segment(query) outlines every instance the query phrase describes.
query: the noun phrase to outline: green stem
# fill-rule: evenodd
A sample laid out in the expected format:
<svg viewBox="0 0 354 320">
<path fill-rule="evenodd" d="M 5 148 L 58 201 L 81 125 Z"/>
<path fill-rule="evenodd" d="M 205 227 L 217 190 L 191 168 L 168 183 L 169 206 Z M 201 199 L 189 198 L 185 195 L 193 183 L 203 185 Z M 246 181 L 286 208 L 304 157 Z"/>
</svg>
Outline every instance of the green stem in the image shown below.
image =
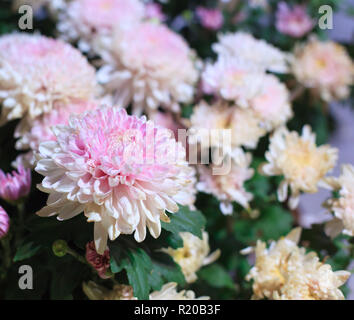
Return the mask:
<svg viewBox="0 0 354 320">
<path fill-rule="evenodd" d="M 72 256 L 80 262 L 85 264 L 88 265 L 89 265 L 85 258 L 72 249 L 68 247 L 66 252 Z"/>
</svg>

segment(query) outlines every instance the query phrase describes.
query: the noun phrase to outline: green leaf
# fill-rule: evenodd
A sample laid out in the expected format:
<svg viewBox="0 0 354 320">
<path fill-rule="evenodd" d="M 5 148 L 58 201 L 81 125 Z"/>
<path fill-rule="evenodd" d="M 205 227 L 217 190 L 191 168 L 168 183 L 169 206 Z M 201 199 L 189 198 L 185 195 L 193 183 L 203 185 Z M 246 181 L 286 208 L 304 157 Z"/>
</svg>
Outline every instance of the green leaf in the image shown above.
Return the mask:
<svg viewBox="0 0 354 320">
<path fill-rule="evenodd" d="M 208 283 L 210 286 L 218 288 L 226 288 L 235 289 L 235 285 L 232 278 L 231 277 L 221 265 L 215 263 L 202 269 L 198 272 L 198 277 L 199 277 Z"/>
<path fill-rule="evenodd" d="M 200 211 L 191 211 L 187 206 L 181 206 L 179 212 L 169 215 L 170 219 L 169 223 L 162 222 L 162 228 L 174 234 L 178 234 L 181 232 L 189 232 L 197 236 L 202 240 L 202 230 L 204 229 L 206 222 L 205 218 Z"/>
<path fill-rule="evenodd" d="M 177 249 L 183 247 L 183 240 L 179 234 L 170 233 L 167 237 L 166 241 L 170 248 Z"/>
<path fill-rule="evenodd" d="M 42 246 L 34 243 L 35 242 L 26 242 L 26 243 L 18 248 L 14 257 L 13 261 L 16 262 L 24 260 L 32 257 L 33 256 L 42 249 Z"/>
</svg>

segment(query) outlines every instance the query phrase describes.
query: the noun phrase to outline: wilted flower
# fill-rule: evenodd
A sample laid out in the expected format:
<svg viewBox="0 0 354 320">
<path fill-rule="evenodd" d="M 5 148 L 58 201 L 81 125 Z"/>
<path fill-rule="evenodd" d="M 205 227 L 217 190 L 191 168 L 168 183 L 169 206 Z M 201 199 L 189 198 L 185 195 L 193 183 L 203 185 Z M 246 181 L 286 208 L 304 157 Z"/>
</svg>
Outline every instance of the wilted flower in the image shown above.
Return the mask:
<svg viewBox="0 0 354 320">
<path fill-rule="evenodd" d="M 208 240 L 209 238 L 208 233 L 204 231 L 201 239 L 194 235 L 188 232 L 181 232 L 180 235 L 183 240 L 183 247 L 178 249 L 168 248 L 163 250 L 168 253 L 181 268 L 187 282 L 187 283 L 191 283 L 197 280 L 197 276 L 196 273 L 200 268 L 213 262 L 220 256 L 220 250 L 215 251 L 209 255 L 210 249 Z"/>
<path fill-rule="evenodd" d="M 278 80 L 278 78 L 270 74 L 266 74 L 263 78 L 263 80 L 260 92 L 252 99 L 250 103 L 252 108 L 260 119 L 262 126 L 269 130 L 273 129 L 285 124 L 292 116 L 292 111 L 289 98 L 289 93 L 285 85 Z"/>
<path fill-rule="evenodd" d="M 4 209 L 0 206 L 0 239 L 6 236 L 8 232 L 10 225 L 10 220 L 8 215 Z"/>
<path fill-rule="evenodd" d="M 102 41 L 100 52 L 103 58 L 103 66 L 98 72 L 98 79 L 104 86 L 107 92 L 113 92 L 117 105 L 126 106 L 132 101 L 134 108 L 134 113 L 139 114 L 144 110 L 149 113 L 156 112 L 159 106 L 175 111 L 179 110 L 179 102 L 186 103 L 192 99 L 194 92 L 194 86 L 198 78 L 198 74 L 193 62 L 194 54 L 182 37 L 163 25 L 157 23 L 145 22 L 128 29 L 118 29 L 112 43 Z"/>
<path fill-rule="evenodd" d="M 214 167 L 218 167 L 213 164 L 209 167 L 201 166 L 199 168 L 199 183 L 196 185 L 198 190 L 206 193 L 213 194 L 220 202 L 220 208 L 223 214 L 232 214 L 233 208 L 231 203 L 234 201 L 238 203 L 245 208 L 249 208 L 249 201 L 253 198 L 252 194 L 246 191 L 243 184 L 252 177 L 254 173 L 253 169 L 249 168 L 252 158 L 250 153 L 244 153 L 242 149 L 238 147 L 238 149 L 233 150 L 231 157 L 226 158 L 230 163 L 230 171 L 216 175 L 213 171 Z"/>
<path fill-rule="evenodd" d="M 297 246 L 301 233 L 301 228 L 297 228 L 292 231 L 284 238 L 270 244 L 268 249 L 265 242 L 258 240 L 255 249 L 246 248 L 243 253 L 255 252 L 256 258 L 255 266 L 250 271 L 246 278 L 248 281 L 253 279 L 253 299 L 262 299 L 264 298 L 278 300 L 339 300 L 344 299 L 343 294 L 338 287 L 344 284 L 350 275 L 348 271 L 339 271 L 333 272 L 330 265 L 322 263 L 315 252 L 306 253 L 306 249 Z"/>
<path fill-rule="evenodd" d="M 287 55 L 275 47 L 262 40 L 255 39 L 251 34 L 240 32 L 234 33 L 227 33 L 219 36 L 219 41 L 213 45 L 214 51 L 220 56 L 226 56 L 236 57 L 237 59 L 251 63 L 263 70 L 281 73 L 286 73 L 288 70 L 287 62 L 288 58 Z"/>
<path fill-rule="evenodd" d="M 291 8 L 284 2 L 279 2 L 276 14 L 276 27 L 278 31 L 282 33 L 296 38 L 300 38 L 310 31 L 313 27 L 314 23 L 307 13 L 305 5 L 297 5 Z"/>
<path fill-rule="evenodd" d="M 144 17 L 145 13 L 145 9 L 142 1 L 138 0 L 76 0 L 68 2 L 59 12 L 57 28 L 60 33 L 62 38 L 68 41 L 74 41 L 79 39 L 79 46 L 81 50 L 86 51 L 90 50 L 95 37 L 99 35 L 111 36 L 116 27 L 128 28 L 135 24 L 140 22 Z"/>
<path fill-rule="evenodd" d="M 334 198 L 327 201 L 327 205 L 334 213 L 335 217 L 333 220 L 326 224 L 326 231 L 330 236 L 334 237 L 341 232 L 350 236 L 354 236 L 354 169 L 352 165 L 343 165 L 341 169 L 341 175 L 337 178 L 330 177 L 324 179 L 325 185 L 331 189 L 339 192 L 339 198 Z"/>
<path fill-rule="evenodd" d="M 191 183 L 194 172 L 185 160 L 185 151 L 181 144 L 176 141 L 165 128 L 157 127 L 143 117 L 129 116 L 123 108 L 103 108 L 71 118 L 68 126 L 57 126 L 53 129 L 58 141 L 43 142 L 40 146 L 40 159 L 37 163 L 36 171 L 45 176 L 40 187 L 41 190 L 50 194 L 46 206 L 37 214 L 41 216 L 58 215 L 59 220 L 69 219 L 83 211 L 89 222 L 95 222 L 94 235 L 96 249 L 99 254 L 103 254 L 106 248 L 107 237 L 114 241 L 120 234 L 133 234 L 138 243 L 145 239 L 147 226 L 153 237 L 157 238 L 162 230 L 160 220 L 169 221 L 165 211 L 174 212 L 178 210 L 177 202 L 190 200 L 180 198 L 180 194 Z"/>
<path fill-rule="evenodd" d="M 32 167 L 35 163 L 35 153 L 38 152 L 39 146 L 41 142 L 50 141 L 55 141 L 56 139 L 54 132 L 52 131 L 52 127 L 58 125 L 67 125 L 69 121 L 70 116 L 74 115 L 78 115 L 86 111 L 91 110 L 97 107 L 97 103 L 84 101 L 73 101 L 66 104 L 60 103 L 55 104 L 54 109 L 50 112 L 42 115 L 30 121 L 26 120 L 21 122 L 17 127 L 15 133 L 15 138 L 19 138 L 16 143 L 16 150 L 30 150 L 28 153 L 20 155 L 16 161 L 17 163 L 21 163 L 27 167 Z"/>
<path fill-rule="evenodd" d="M 203 84 L 209 88 L 209 91 L 223 98 L 223 99 L 233 101 L 241 107 L 249 107 L 249 101 L 256 96 L 259 91 L 260 91 L 264 76 L 254 64 L 234 58 L 226 57 L 221 57 L 213 64 L 207 64 L 202 76 Z"/>
<path fill-rule="evenodd" d="M 26 116 L 32 119 L 44 113 L 51 111 L 55 103 L 65 103 L 75 99 L 90 99 L 95 93 L 96 84 L 94 67 L 90 66 L 86 59 L 78 50 L 63 42 L 38 35 L 13 34 L 0 37 L 0 100 L 3 104 L 1 119 L 1 123 Z"/>
<path fill-rule="evenodd" d="M 218 30 L 222 27 L 224 20 L 222 12 L 218 9 L 211 9 L 200 6 L 199 5 L 196 9 L 196 13 L 200 21 L 202 26 L 207 29 L 214 30 Z"/>
<path fill-rule="evenodd" d="M 295 57 L 292 64 L 292 69 L 294 74 L 300 83 L 309 88 L 316 90 L 324 100 L 329 101 L 336 99 L 343 99 L 349 96 L 349 86 L 353 85 L 354 73 L 354 65 L 345 48 L 338 44 L 330 41 L 323 42 L 313 39 L 302 46 L 298 46 L 295 50 Z"/>
<path fill-rule="evenodd" d="M 86 244 L 86 252 L 85 256 L 88 263 L 97 271 L 99 276 L 104 279 L 106 279 L 110 277 L 106 275 L 106 273 L 110 266 L 110 256 L 109 249 L 107 248 L 102 255 L 97 253 L 94 242 L 92 241 Z"/>
<path fill-rule="evenodd" d="M 271 176 L 276 175 L 283 175 L 284 179 L 281 183 L 278 189 L 278 197 L 279 201 L 286 201 L 288 193 L 288 186 L 291 191 L 291 196 L 289 200 L 289 206 L 293 209 L 297 207 L 299 200 L 300 192 L 316 193 L 318 184 L 324 177 L 336 164 L 338 150 L 327 145 L 317 147 L 315 142 L 316 136 L 311 131 L 310 127 L 307 125 L 303 127 L 301 136 L 295 131 L 290 132 L 284 127 L 277 130 L 270 139 L 269 151 L 266 152 L 265 156 L 268 162 L 261 167 L 263 174 Z"/>
<path fill-rule="evenodd" d="M 20 165 L 17 172 L 15 170 L 11 173 L 6 174 L 0 169 L 0 197 L 5 200 L 11 202 L 15 202 L 28 195 L 30 191 L 31 185 L 31 169 L 26 169 Z"/>
</svg>

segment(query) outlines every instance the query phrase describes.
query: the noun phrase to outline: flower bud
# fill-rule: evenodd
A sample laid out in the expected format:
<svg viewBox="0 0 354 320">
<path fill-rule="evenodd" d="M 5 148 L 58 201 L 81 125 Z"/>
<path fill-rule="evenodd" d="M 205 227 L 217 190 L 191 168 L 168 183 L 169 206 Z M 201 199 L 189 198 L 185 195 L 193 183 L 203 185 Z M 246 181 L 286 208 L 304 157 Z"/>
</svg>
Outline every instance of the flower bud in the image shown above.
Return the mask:
<svg viewBox="0 0 354 320">
<path fill-rule="evenodd" d="M 5 237 L 8 232 L 10 224 L 9 217 L 5 210 L 0 206 L 0 239 L 4 237 Z"/>
<path fill-rule="evenodd" d="M 53 243 L 52 247 L 53 253 L 58 257 L 62 257 L 66 255 L 68 248 L 67 242 L 64 240 L 57 240 Z"/>
</svg>

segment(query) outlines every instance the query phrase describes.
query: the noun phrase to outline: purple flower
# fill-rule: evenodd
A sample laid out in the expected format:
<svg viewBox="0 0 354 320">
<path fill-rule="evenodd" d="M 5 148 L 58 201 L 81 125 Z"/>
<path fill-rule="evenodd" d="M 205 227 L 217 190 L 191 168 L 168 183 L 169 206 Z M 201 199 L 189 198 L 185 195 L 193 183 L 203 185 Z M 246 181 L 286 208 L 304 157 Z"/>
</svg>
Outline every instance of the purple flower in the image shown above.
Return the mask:
<svg viewBox="0 0 354 320">
<path fill-rule="evenodd" d="M 9 217 L 4 209 L 0 206 L 0 239 L 4 237 L 5 237 L 8 232 L 10 223 L 9 218 Z"/>
<path fill-rule="evenodd" d="M 222 27 L 224 20 L 222 12 L 218 9 L 210 9 L 203 7 L 199 6 L 198 8 L 197 6 L 196 13 L 197 15 L 200 20 L 201 25 L 207 29 L 214 30 L 218 30 Z"/>
<path fill-rule="evenodd" d="M 10 173 L 6 174 L 0 170 L 0 198 L 1 198 L 7 201 L 12 202 L 16 201 L 28 195 L 30 190 L 31 184 L 31 173 L 30 169 L 26 169 L 22 166 L 19 166 L 18 171 L 13 171 L 11 175 Z"/>
<path fill-rule="evenodd" d="M 292 37 L 299 38 L 303 36 L 307 33 L 312 29 L 314 25 L 313 21 L 306 11 L 306 7 L 302 5 L 296 5 L 291 9 L 284 1 L 278 4 L 276 16 L 276 27 L 278 31 L 284 34 L 288 35 Z"/>
</svg>

